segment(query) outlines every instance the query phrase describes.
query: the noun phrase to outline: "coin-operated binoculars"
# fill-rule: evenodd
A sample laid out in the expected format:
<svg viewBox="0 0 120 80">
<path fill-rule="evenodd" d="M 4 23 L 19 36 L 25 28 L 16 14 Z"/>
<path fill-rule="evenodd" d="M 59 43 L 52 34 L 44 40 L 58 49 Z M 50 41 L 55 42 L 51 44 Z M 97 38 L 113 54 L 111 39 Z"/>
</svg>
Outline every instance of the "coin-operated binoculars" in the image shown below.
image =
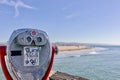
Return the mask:
<svg viewBox="0 0 120 80">
<path fill-rule="evenodd" d="M 8 42 L 7 51 L 8 66 L 12 72 L 14 76 L 13 75 L 13 79 L 8 72 L 5 64 L 4 57 L 6 52 L 5 49 L 6 49 L 5 46 L 1 46 L 0 49 L 0 59 L 3 71 L 7 80 L 47 80 L 48 77 L 52 67 L 54 57 L 55 49 L 56 51 L 55 47 L 51 47 L 47 34 L 43 31 L 34 29 L 20 29 L 15 31 L 14 31 L 10 38 Z"/>
</svg>

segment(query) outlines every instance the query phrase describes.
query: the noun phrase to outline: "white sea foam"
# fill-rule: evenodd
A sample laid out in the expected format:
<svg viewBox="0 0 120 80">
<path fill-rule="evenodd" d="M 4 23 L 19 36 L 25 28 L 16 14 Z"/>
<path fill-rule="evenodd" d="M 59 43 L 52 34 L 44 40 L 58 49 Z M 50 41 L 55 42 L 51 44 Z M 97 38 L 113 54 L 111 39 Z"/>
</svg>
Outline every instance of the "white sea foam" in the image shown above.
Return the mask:
<svg viewBox="0 0 120 80">
<path fill-rule="evenodd" d="M 95 51 L 93 51 L 88 54 L 99 54 Z"/>
<path fill-rule="evenodd" d="M 108 48 L 98 47 L 96 47 L 92 49 L 89 53 L 90 54 L 99 54 L 104 51 L 108 50 Z"/>
<path fill-rule="evenodd" d="M 107 48 L 99 47 L 95 47 L 94 50 L 97 51 L 105 51 L 109 49 Z"/>
</svg>

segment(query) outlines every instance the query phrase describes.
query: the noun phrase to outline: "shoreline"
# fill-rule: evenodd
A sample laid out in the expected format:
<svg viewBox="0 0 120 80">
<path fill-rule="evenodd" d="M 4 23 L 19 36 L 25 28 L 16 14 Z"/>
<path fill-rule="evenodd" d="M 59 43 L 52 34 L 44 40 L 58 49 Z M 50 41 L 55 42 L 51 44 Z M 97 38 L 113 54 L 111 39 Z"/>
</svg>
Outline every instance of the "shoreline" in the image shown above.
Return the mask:
<svg viewBox="0 0 120 80">
<path fill-rule="evenodd" d="M 86 46 L 57 46 L 58 48 L 58 54 L 64 52 L 73 52 L 85 50 L 89 50 L 93 48 Z"/>
</svg>

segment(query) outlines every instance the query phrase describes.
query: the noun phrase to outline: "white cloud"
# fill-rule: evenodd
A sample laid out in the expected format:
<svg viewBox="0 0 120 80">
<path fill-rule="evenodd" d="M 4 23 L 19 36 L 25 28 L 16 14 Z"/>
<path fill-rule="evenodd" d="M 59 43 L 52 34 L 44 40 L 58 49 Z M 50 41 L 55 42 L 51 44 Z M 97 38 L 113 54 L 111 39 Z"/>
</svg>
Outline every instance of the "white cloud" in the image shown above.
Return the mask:
<svg viewBox="0 0 120 80">
<path fill-rule="evenodd" d="M 0 0 L 0 4 L 11 6 L 15 8 L 15 17 L 19 15 L 19 9 L 18 8 L 20 7 L 28 9 L 35 9 L 35 8 L 31 6 L 26 4 L 20 0 L 15 0 L 17 1 L 13 0 Z"/>
<path fill-rule="evenodd" d="M 79 17 L 80 15 L 80 13 L 72 13 L 74 14 L 67 15 L 66 18 L 69 19 L 76 17 Z"/>
</svg>

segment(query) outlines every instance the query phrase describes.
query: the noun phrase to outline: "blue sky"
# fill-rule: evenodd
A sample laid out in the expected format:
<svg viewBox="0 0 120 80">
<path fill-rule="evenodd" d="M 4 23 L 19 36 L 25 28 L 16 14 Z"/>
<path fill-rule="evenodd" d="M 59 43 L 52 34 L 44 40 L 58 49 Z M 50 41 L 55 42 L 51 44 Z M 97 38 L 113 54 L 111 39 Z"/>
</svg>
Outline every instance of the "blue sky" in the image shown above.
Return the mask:
<svg viewBox="0 0 120 80">
<path fill-rule="evenodd" d="M 22 28 L 33 28 L 43 30 L 47 32 L 52 43 L 53 42 L 61 41 L 64 42 L 73 42 L 92 43 L 98 43 L 115 44 L 120 45 L 120 0 L 0 0 L 0 42 L 4 42 L 8 40 L 10 36 L 13 31 L 14 30 Z"/>
</svg>

